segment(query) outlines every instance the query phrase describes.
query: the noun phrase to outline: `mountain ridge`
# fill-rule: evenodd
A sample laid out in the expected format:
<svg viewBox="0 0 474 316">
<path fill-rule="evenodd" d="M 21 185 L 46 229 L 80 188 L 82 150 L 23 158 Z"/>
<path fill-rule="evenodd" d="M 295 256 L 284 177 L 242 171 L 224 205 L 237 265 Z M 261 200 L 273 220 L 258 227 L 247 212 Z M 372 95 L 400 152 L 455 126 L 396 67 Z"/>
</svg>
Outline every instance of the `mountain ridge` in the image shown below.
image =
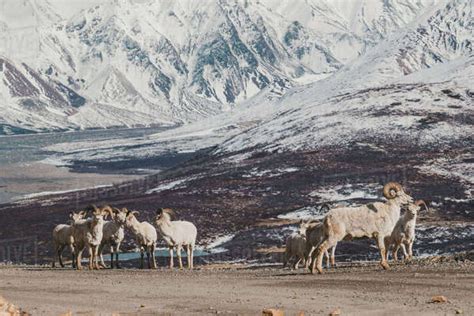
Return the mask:
<svg viewBox="0 0 474 316">
<path fill-rule="evenodd" d="M 189 1 L 176 2 L 164 1 L 102 1 L 67 18 L 54 11 L 64 11 L 59 2 L 52 4 L 46 0 L 22 1 L 27 18 L 17 20 L 27 26 L 26 30 L 7 24 L 13 15 L 7 10 L 1 17 L 0 38 L 8 39 L 0 53 L 14 65 L 24 64 L 36 72 L 43 82 L 65 98 L 61 118 L 54 122 L 59 113 L 51 113 L 47 106 L 43 112 L 35 113 L 21 107 L 23 101 L 10 93 L 8 86 L 0 89 L 1 124 L 17 126 L 39 131 L 44 130 L 163 124 L 168 125 L 188 123 L 236 108 L 266 90 L 286 90 L 339 72 L 345 66 L 365 55 L 367 50 L 414 21 L 434 4 L 439 6 L 447 1 L 430 0 L 422 1 L 400 0 L 369 2 L 364 0 L 352 1 L 353 6 L 345 8 L 341 2 L 318 0 L 292 2 L 221 0 L 198 5 Z M 11 45 L 11 39 L 20 35 L 26 40 L 33 37 L 32 45 L 39 49 L 26 49 L 20 44 L 18 50 Z M 51 102 L 47 95 L 40 93 L 34 102 Z M 13 119 L 12 108 L 21 113 L 20 119 Z M 4 9 L 13 0 L 1 0 L 0 4 Z M 3 79 L 9 76 L 2 72 Z"/>
</svg>

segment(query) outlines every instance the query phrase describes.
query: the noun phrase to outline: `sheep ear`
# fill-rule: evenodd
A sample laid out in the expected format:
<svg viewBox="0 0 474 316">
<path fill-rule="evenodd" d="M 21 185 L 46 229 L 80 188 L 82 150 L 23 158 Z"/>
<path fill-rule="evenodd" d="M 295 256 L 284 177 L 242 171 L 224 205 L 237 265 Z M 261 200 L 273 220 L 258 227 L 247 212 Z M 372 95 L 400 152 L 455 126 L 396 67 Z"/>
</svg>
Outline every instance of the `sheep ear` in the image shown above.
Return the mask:
<svg viewBox="0 0 474 316">
<path fill-rule="evenodd" d="M 140 214 L 138 211 L 133 211 L 130 213 L 136 216 Z"/>
</svg>

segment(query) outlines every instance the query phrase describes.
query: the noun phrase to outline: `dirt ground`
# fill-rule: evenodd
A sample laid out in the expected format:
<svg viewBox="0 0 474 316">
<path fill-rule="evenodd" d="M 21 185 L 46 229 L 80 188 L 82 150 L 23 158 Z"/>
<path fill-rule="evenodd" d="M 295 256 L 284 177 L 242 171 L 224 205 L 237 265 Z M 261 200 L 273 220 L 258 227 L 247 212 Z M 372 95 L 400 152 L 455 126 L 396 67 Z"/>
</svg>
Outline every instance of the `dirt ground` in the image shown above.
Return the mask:
<svg viewBox="0 0 474 316">
<path fill-rule="evenodd" d="M 459 313 L 466 315 L 474 315 L 474 264 L 470 262 L 450 262 L 427 265 L 396 265 L 389 271 L 384 271 L 375 264 L 343 266 L 322 275 L 312 275 L 301 269 L 295 272 L 277 267 L 249 267 L 233 265 L 213 266 L 203 266 L 193 271 L 170 270 L 163 268 L 154 271 L 127 269 L 122 270 L 78 271 L 59 269 L 24 267 L 0 267 L 0 295 L 34 315 L 58 315 L 71 311 L 76 315 L 110 315 L 114 313 L 121 315 L 206 315 L 213 314 L 236 315 L 261 315 L 263 308 L 278 308 L 284 310 L 286 315 L 297 315 L 301 310 L 307 315 L 327 315 L 336 308 L 340 308 L 342 315 L 452 315 Z M 434 295 L 444 295 L 450 300 L 446 303 L 429 303 Z"/>
</svg>

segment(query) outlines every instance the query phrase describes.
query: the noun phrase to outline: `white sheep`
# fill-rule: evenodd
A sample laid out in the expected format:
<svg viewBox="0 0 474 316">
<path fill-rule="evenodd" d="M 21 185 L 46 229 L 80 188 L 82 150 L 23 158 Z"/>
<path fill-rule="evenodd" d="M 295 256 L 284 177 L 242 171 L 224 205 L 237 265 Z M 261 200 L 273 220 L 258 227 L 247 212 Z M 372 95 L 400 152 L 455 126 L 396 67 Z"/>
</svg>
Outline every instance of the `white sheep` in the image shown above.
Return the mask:
<svg viewBox="0 0 474 316">
<path fill-rule="evenodd" d="M 74 245 L 73 230 L 72 223 L 77 220 L 83 219 L 86 213 L 85 211 L 82 211 L 78 213 L 71 212 L 70 215 L 71 221 L 71 225 L 67 224 L 60 224 L 56 226 L 53 230 L 53 256 L 52 267 L 55 268 L 56 258 L 58 258 L 60 266 L 64 267 L 62 259 L 62 254 L 65 247 L 69 247 L 72 257 L 72 267 L 75 268 L 75 260 Z"/>
<path fill-rule="evenodd" d="M 103 234 L 104 217 L 112 213 L 112 209 L 108 206 L 102 208 L 98 208 L 93 205 L 88 208 L 88 211 L 92 211 L 91 218 L 77 220 L 72 224 L 73 230 L 74 245 L 76 264 L 76 268 L 81 271 L 82 267 L 81 261 L 83 249 L 87 246 L 89 253 L 89 269 L 100 269 L 98 262 L 98 249 L 102 240 Z"/>
<path fill-rule="evenodd" d="M 367 237 L 376 239 L 381 256 L 381 264 L 384 269 L 390 269 L 386 260 L 385 237 L 390 235 L 395 225 L 400 217 L 400 210 L 401 206 L 413 202 L 412 197 L 405 193 L 401 185 L 394 182 L 390 182 L 385 185 L 382 192 L 387 199 L 385 203 L 381 202 L 377 202 L 357 207 L 347 207 L 337 208 L 330 210 L 324 219 L 323 223 L 324 239 L 313 254 L 311 272 L 315 274 L 316 268 L 319 273 L 322 273 L 322 262 L 323 256 L 328 249 L 337 245 L 337 243 L 347 237 L 354 238 Z"/>
<path fill-rule="evenodd" d="M 423 200 L 418 200 L 414 203 L 410 203 L 407 208 L 403 216 L 399 219 L 392 232 L 391 235 L 385 238 L 385 246 L 387 250 L 386 255 L 386 260 L 388 260 L 388 251 L 390 247 L 393 247 L 392 252 L 393 260 L 398 262 L 398 251 L 401 246 L 404 256 L 404 260 L 411 260 L 413 257 L 413 245 L 415 238 L 415 230 L 417 215 L 421 208 L 421 205 L 424 205 L 427 210 L 428 208 Z M 409 249 L 407 254 L 406 246 Z"/>
<path fill-rule="evenodd" d="M 170 216 L 174 216 L 174 212 L 170 209 L 166 208 L 162 208 L 157 211 L 155 222 L 159 232 L 168 245 L 170 256 L 170 263 L 169 267 L 173 269 L 173 250 L 176 246 L 176 251 L 178 258 L 180 270 L 183 268 L 181 253 L 183 246 L 186 246 L 187 250 L 187 260 L 189 269 L 193 269 L 193 254 L 195 246 L 197 234 L 197 228 L 193 223 L 186 221 L 172 221 Z"/>
<path fill-rule="evenodd" d="M 310 221 L 305 223 L 301 223 L 300 228 L 300 233 L 305 234 L 306 238 L 305 261 L 305 268 L 308 268 L 311 263 L 312 254 L 324 239 L 324 235 L 323 224 L 320 222 L 312 222 Z M 336 246 L 332 247 L 331 258 L 326 249 L 325 255 L 327 260 L 326 265 L 329 269 L 330 265 L 330 257 L 332 266 L 335 267 L 335 252 Z"/>
<path fill-rule="evenodd" d="M 300 262 L 305 263 L 306 239 L 306 235 L 298 233 L 294 233 L 288 237 L 286 241 L 285 253 L 285 257 L 283 267 L 285 267 L 292 261 L 294 262 L 290 267 L 297 270 Z"/>
<path fill-rule="evenodd" d="M 126 227 L 131 230 L 135 237 L 136 242 L 140 249 L 141 255 L 140 268 L 143 269 L 144 267 L 144 252 L 146 252 L 148 265 L 149 270 L 150 268 L 156 269 L 155 253 L 157 238 L 157 233 L 156 229 L 152 225 L 147 222 L 141 222 L 137 220 L 136 216 L 140 213 L 136 211 L 129 211 L 126 209 L 123 210 L 126 211 Z"/>
<path fill-rule="evenodd" d="M 120 247 L 125 235 L 124 233 L 124 229 L 126 221 L 127 210 L 125 209 L 120 210 L 116 208 L 113 209 L 112 221 L 105 221 L 103 228 L 103 236 L 102 241 L 99 247 L 100 262 L 102 267 L 105 267 L 103 256 L 103 250 L 105 246 L 110 246 L 110 268 L 113 269 L 114 267 L 114 253 L 115 255 L 115 267 L 120 269 L 119 258 Z"/>
</svg>

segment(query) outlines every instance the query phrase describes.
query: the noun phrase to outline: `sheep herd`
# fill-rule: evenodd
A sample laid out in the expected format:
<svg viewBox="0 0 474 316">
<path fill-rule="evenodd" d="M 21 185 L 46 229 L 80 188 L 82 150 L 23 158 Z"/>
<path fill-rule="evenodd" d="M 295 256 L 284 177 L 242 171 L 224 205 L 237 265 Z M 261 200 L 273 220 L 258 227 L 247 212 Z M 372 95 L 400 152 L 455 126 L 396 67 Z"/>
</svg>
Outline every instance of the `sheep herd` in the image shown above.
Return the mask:
<svg viewBox="0 0 474 316">
<path fill-rule="evenodd" d="M 388 252 L 391 248 L 393 259 L 398 261 L 397 254 L 401 247 L 406 261 L 413 257 L 412 249 L 415 236 L 415 225 L 418 212 L 425 203 L 420 200 L 414 202 L 412 197 L 406 193 L 400 184 L 391 181 L 383 187 L 384 202 L 376 202 L 355 207 L 338 207 L 329 209 L 322 222 L 301 222 L 299 231 L 287 238 L 284 265 L 290 264 L 292 268 L 298 268 L 300 262 L 304 262 L 306 268 L 310 268 L 312 273 L 323 273 L 322 260 L 325 255 L 327 266 L 335 266 L 335 252 L 338 242 L 355 238 L 367 237 L 375 240 L 379 249 L 381 258 L 380 264 L 384 269 L 388 269 Z M 175 215 L 171 209 L 163 208 L 158 210 L 154 222 L 156 228 L 151 224 L 137 219 L 138 212 L 104 206 L 100 208 L 93 205 L 83 211 L 70 214 L 70 223 L 57 225 L 53 231 L 54 258 L 52 264 L 54 268 L 57 259 L 63 268 L 62 253 L 67 246 L 72 254 L 72 267 L 82 270 L 81 259 L 84 248 L 89 250 L 89 269 L 98 269 L 106 267 L 102 255 L 105 246 L 110 247 L 110 268 L 120 268 L 119 254 L 120 247 L 125 235 L 124 230 L 128 229 L 134 236 L 141 253 L 140 267 L 144 269 L 144 257 L 146 252 L 148 269 L 156 268 L 155 253 L 158 234 L 163 238 L 169 247 L 170 259 L 169 267 L 173 269 L 173 252 L 176 248 L 179 265 L 183 269 L 181 253 L 186 246 L 188 268 L 193 270 L 193 252 L 195 247 L 197 232 L 196 226 L 192 222 L 172 220 Z M 400 216 L 401 208 L 406 208 L 404 215 Z M 105 220 L 110 216 L 111 221 Z"/>
<path fill-rule="evenodd" d="M 67 246 L 72 252 L 72 266 L 78 270 L 82 269 L 81 260 L 83 250 L 87 247 L 89 254 L 89 269 L 102 269 L 105 265 L 102 254 L 104 247 L 109 246 L 111 258 L 110 268 L 120 268 L 119 258 L 120 246 L 125 237 L 124 229 L 129 229 L 134 236 L 141 253 L 140 267 L 144 268 L 144 256 L 146 252 L 148 269 L 156 268 L 155 251 L 158 237 L 157 229 L 168 245 L 170 254 L 170 267 L 173 268 L 173 249 L 176 248 L 180 267 L 182 269 L 181 251 L 185 246 L 187 250 L 188 268 L 193 269 L 193 253 L 195 246 L 197 230 L 194 224 L 186 221 L 173 221 L 174 212 L 170 209 L 158 209 L 155 220 L 156 228 L 148 222 L 140 222 L 136 217 L 138 211 L 130 211 L 125 208 L 121 209 L 105 206 L 100 208 L 93 205 L 82 211 L 70 214 L 70 223 L 57 225 L 53 231 L 54 258 L 51 266 L 55 267 L 57 257 L 62 268 L 64 265 L 62 259 L 62 252 Z M 111 220 L 105 221 L 109 215 Z"/>
<path fill-rule="evenodd" d="M 335 251 L 338 241 L 364 237 L 375 239 L 380 252 L 381 260 L 380 264 L 384 269 L 388 269 L 388 250 L 392 248 L 392 255 L 394 260 L 398 260 L 397 253 L 401 246 L 406 261 L 413 257 L 412 247 L 415 237 L 415 228 L 417 213 L 425 203 L 421 200 L 414 202 L 412 197 L 406 193 L 400 184 L 393 182 L 388 182 L 383 189 L 383 194 L 387 202 L 377 202 L 355 207 L 338 207 L 329 210 L 322 222 L 302 222 L 298 233 L 293 234 L 287 239 L 284 265 L 291 263 L 292 267 L 296 269 L 300 262 L 304 262 L 307 268 L 311 267 L 311 272 L 323 273 L 322 264 L 323 256 L 327 256 L 327 266 L 335 266 Z M 400 216 L 402 206 L 407 208 L 403 216 Z M 331 248 L 331 254 L 330 258 L 328 252 Z"/>
</svg>

